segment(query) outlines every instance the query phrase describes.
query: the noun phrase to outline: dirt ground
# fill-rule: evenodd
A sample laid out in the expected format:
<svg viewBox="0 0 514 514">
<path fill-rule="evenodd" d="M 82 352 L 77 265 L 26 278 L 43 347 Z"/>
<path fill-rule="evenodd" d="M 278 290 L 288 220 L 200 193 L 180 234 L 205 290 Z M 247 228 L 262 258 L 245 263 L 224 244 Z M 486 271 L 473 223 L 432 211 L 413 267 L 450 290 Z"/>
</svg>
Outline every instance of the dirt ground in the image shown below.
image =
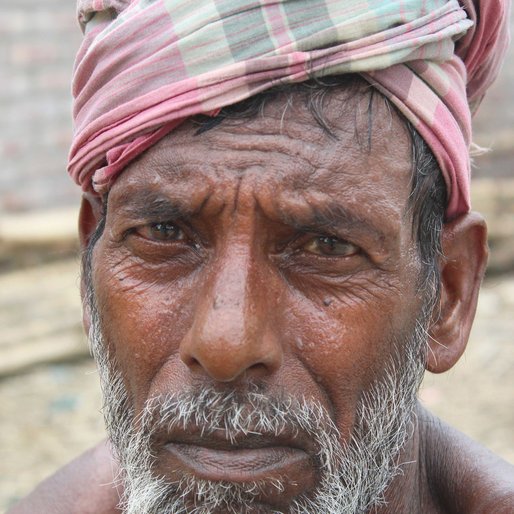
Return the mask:
<svg viewBox="0 0 514 514">
<path fill-rule="evenodd" d="M 72 362 L 36 367 L 25 373 L 0 380 L 0 417 L 2 424 L 0 435 L 0 510 L 4 509 L 32 489 L 35 484 L 54 470 L 102 438 L 104 433 L 100 410 L 101 403 L 97 374 L 93 363 L 89 358 Z M 468 350 L 464 357 L 453 370 L 442 376 L 427 376 L 421 395 L 422 400 L 429 408 L 514 464 L 514 325 L 514 275 L 490 280 L 483 287 L 478 314 Z"/>
</svg>

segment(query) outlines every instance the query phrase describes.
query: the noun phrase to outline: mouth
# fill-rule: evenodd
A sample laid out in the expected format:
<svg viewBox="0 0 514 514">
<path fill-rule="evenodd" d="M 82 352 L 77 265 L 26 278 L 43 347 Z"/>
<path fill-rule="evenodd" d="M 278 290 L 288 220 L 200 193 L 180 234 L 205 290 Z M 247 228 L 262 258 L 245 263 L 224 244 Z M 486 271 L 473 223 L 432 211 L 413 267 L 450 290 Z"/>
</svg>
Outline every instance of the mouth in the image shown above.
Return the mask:
<svg viewBox="0 0 514 514">
<path fill-rule="evenodd" d="M 190 474 L 206 480 L 238 482 L 262 481 L 274 478 L 278 479 L 291 474 L 291 469 L 300 467 L 307 471 L 310 463 L 310 456 L 304 451 L 293 447 L 271 445 L 258 448 L 239 448 L 223 449 L 202 444 L 179 443 L 173 442 L 166 445 L 166 449 L 179 466 Z"/>
<path fill-rule="evenodd" d="M 162 451 L 158 452 L 156 464 L 159 472 L 175 481 L 186 475 L 201 480 L 236 483 L 258 483 L 263 484 L 268 496 L 280 495 L 281 499 L 297 496 L 314 487 L 316 480 L 316 452 L 312 442 L 297 435 L 293 437 L 286 434 L 271 436 L 252 433 L 239 435 L 228 439 L 224 430 L 202 435 L 193 429 L 187 431 L 173 432 L 163 442 Z M 266 484 L 275 484 L 266 488 Z"/>
</svg>

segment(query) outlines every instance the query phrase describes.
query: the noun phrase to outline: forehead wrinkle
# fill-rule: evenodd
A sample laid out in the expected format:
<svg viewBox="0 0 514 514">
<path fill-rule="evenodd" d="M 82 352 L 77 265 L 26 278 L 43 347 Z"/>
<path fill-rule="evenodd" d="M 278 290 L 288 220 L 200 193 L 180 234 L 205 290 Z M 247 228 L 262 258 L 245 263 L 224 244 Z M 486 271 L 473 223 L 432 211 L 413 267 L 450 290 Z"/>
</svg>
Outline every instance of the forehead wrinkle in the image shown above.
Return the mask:
<svg viewBox="0 0 514 514">
<path fill-rule="evenodd" d="M 238 166 L 247 167 L 258 165 L 267 168 L 271 166 L 288 164 L 284 167 L 289 171 L 293 162 L 296 167 L 317 167 L 320 162 L 320 153 L 322 146 L 314 143 L 305 137 L 305 131 L 302 137 L 292 137 L 287 134 L 263 134 L 254 131 L 241 135 L 220 133 L 218 138 L 210 143 L 209 147 L 213 152 L 213 156 L 220 157 L 220 161 L 223 165 L 223 157 L 226 152 L 234 152 L 235 162 Z"/>
<path fill-rule="evenodd" d="M 211 187 L 215 187 L 215 181 L 223 182 L 226 186 L 232 179 L 239 181 L 241 176 L 252 176 L 260 180 L 270 180 L 274 182 L 286 177 L 293 181 L 305 181 L 305 176 L 312 176 L 321 166 L 321 148 L 309 148 L 308 142 L 300 148 L 287 146 L 286 137 L 278 141 L 276 136 L 266 141 L 260 135 L 256 134 L 250 139 L 236 141 L 233 137 L 225 142 L 213 141 L 209 146 L 208 157 L 204 158 L 205 154 L 201 151 L 195 151 L 190 157 L 179 153 L 170 156 L 167 160 L 174 160 L 173 165 L 167 165 L 162 163 L 156 168 L 156 172 L 166 181 L 170 180 L 175 183 L 185 182 L 203 184 L 209 182 Z M 187 142 L 183 145 L 183 149 L 189 146 Z M 233 188 L 238 189 L 237 182 Z"/>
<path fill-rule="evenodd" d="M 210 151 L 217 149 L 222 152 L 233 150 L 242 152 L 243 158 L 239 164 L 242 168 L 238 172 L 244 172 L 246 167 L 253 165 L 255 161 L 259 161 L 259 153 L 269 154 L 272 149 L 290 159 L 287 168 L 291 170 L 291 162 L 295 162 L 295 168 L 300 160 L 309 167 L 319 167 L 320 161 L 326 152 L 337 147 L 339 152 L 355 154 L 363 154 L 363 148 L 358 143 L 352 131 L 337 118 L 338 139 L 337 143 L 324 132 L 315 121 L 305 105 L 301 104 L 287 110 L 287 116 L 283 117 L 283 110 L 279 102 L 272 102 L 265 114 L 246 120 L 228 120 L 204 133 L 196 134 L 197 128 L 192 120 L 181 126 L 149 150 L 141 164 L 153 168 L 154 172 L 167 177 L 173 175 L 176 179 L 185 175 L 183 169 L 176 169 L 177 162 L 187 147 L 206 145 Z M 301 141 L 301 146 L 295 149 L 294 155 L 291 154 L 291 146 L 287 143 L 291 141 Z M 340 97 L 330 103 L 345 104 Z M 198 159 L 203 161 L 204 152 L 198 152 L 203 155 Z M 192 161 L 189 154 L 184 160 Z M 244 150 L 252 153 L 244 156 Z M 194 178 L 187 174 L 187 180 Z M 341 111 L 346 110 L 343 104 Z"/>
<path fill-rule="evenodd" d="M 215 190 L 233 185 L 237 195 L 231 198 L 239 198 L 240 178 L 235 185 L 223 179 L 251 174 L 258 177 L 255 187 L 266 186 L 264 180 L 271 181 L 270 194 L 274 196 L 273 187 L 281 182 L 290 189 L 304 191 L 319 190 L 321 185 L 338 190 L 338 194 L 345 196 L 353 188 L 359 189 L 368 188 L 364 171 L 375 161 L 385 168 L 398 168 L 399 149 L 384 149 L 384 137 L 378 139 L 371 155 L 357 142 L 351 130 L 345 130 L 349 124 L 337 118 L 338 140 L 331 139 L 315 124 L 305 106 L 289 109 L 283 124 L 278 125 L 282 111 L 277 106 L 267 109 L 266 115 L 232 124 L 228 121 L 200 135 L 194 136 L 195 127 L 193 123 L 183 125 L 149 150 L 141 159 L 138 167 L 147 168 L 146 176 L 152 181 L 159 177 L 166 188 L 169 183 L 179 186 L 203 187 L 207 182 Z M 384 199 L 374 197 L 374 201 L 389 207 Z M 377 126 L 373 132 L 375 137 L 379 131 L 384 132 L 385 128 Z M 212 197 L 222 197 L 216 191 Z M 330 118 L 335 116 L 332 109 Z M 234 207 L 239 203 L 236 199 Z M 343 175 L 345 180 L 339 180 Z"/>
</svg>

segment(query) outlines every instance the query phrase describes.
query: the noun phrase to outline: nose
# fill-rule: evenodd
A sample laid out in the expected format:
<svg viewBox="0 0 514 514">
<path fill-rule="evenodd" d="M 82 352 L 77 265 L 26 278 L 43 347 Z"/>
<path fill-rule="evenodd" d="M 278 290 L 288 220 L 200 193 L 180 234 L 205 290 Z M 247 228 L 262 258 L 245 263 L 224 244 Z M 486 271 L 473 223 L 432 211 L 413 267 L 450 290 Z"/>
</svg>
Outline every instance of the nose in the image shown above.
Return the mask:
<svg viewBox="0 0 514 514">
<path fill-rule="evenodd" d="M 231 382 L 244 375 L 254 378 L 262 378 L 273 373 L 280 367 L 283 357 L 281 344 L 273 328 L 271 296 L 261 269 L 246 255 L 238 255 L 234 252 L 231 258 L 224 259 L 215 264 L 198 295 L 192 326 L 180 344 L 180 358 L 193 372 L 206 374 L 214 380 L 221 382 Z"/>
</svg>

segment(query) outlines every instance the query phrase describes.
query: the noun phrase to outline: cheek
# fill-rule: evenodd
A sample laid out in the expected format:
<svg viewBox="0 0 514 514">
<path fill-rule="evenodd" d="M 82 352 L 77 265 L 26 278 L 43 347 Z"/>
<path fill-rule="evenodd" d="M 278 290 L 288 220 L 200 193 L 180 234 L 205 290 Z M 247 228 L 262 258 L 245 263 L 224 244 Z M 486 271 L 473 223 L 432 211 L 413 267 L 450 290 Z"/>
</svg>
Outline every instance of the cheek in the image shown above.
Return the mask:
<svg viewBox="0 0 514 514">
<path fill-rule="evenodd" d="M 140 407 L 147 398 L 152 388 L 152 384 L 156 377 L 162 380 L 162 375 L 167 374 L 165 381 L 169 390 L 180 389 L 181 378 L 178 370 L 183 366 L 178 356 L 179 345 L 190 326 L 193 314 L 194 296 L 193 276 L 185 278 L 179 282 L 173 281 L 167 283 L 143 280 L 141 272 L 136 279 L 126 268 L 122 273 L 120 267 L 100 266 L 95 274 L 94 281 L 98 305 L 101 313 L 103 334 L 123 376 L 129 393 L 136 407 Z M 174 373 L 167 373 L 167 367 L 174 367 Z"/>
<path fill-rule="evenodd" d="M 309 300 L 305 298 L 290 298 L 290 304 L 286 316 L 287 338 L 297 358 L 301 361 L 334 413 L 338 427 L 343 434 L 347 433 L 353 424 L 357 404 L 363 393 L 369 390 L 373 382 L 381 377 L 389 360 L 396 354 L 395 341 L 402 341 L 413 326 L 415 308 L 402 298 L 407 295 L 392 295 L 389 290 L 389 294 L 376 294 L 363 301 L 346 301 L 334 298 L 328 306 L 322 301 Z"/>
</svg>

